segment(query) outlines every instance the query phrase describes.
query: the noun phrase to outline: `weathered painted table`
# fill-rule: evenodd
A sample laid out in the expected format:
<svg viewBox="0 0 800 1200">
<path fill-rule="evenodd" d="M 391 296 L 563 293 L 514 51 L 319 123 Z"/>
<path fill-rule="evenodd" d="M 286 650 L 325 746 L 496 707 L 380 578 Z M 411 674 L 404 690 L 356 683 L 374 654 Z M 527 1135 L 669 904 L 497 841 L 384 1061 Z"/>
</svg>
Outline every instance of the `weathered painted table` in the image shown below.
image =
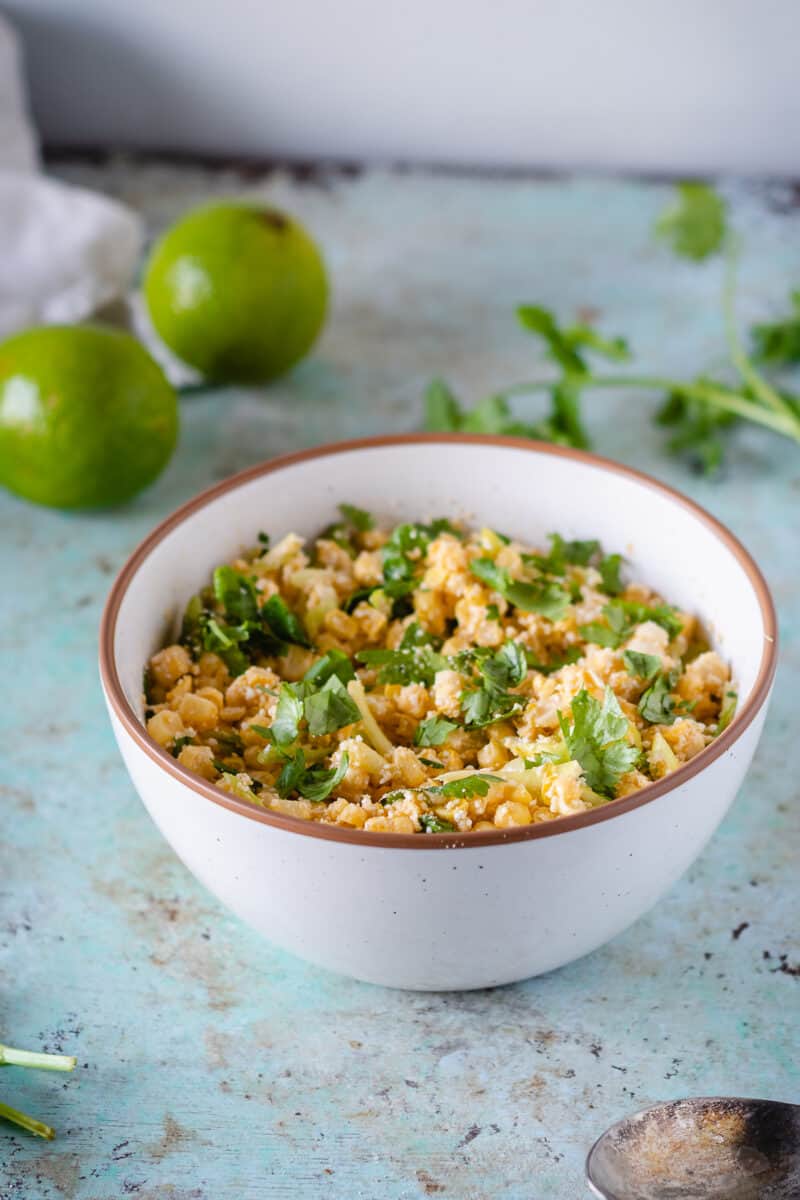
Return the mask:
<svg viewBox="0 0 800 1200">
<path fill-rule="evenodd" d="M 2 496 L 3 815 L 0 848 L 0 1029 L 16 1044 L 74 1051 L 81 1064 L 71 1078 L 7 1071 L 2 1095 L 58 1127 L 52 1145 L 0 1129 L 0 1198 L 165 1200 L 503 1198 L 573 1200 L 583 1194 L 582 1163 L 587 1146 L 610 1120 L 659 1098 L 725 1092 L 797 1099 L 798 912 L 798 557 L 800 458 L 797 447 L 753 430 L 736 436 L 726 478 L 705 482 L 662 454 L 650 398 L 594 397 L 589 414 L 597 448 L 682 487 L 733 527 L 758 556 L 775 590 L 783 625 L 782 663 L 768 727 L 756 762 L 728 819 L 695 867 L 655 911 L 607 947 L 553 975 L 493 992 L 436 996 L 383 991 L 326 974 L 275 950 L 232 919 L 188 875 L 151 825 L 125 774 L 105 716 L 95 665 L 97 619 L 113 574 L 150 526 L 202 486 L 262 457 L 329 438 L 418 427 L 421 389 L 431 375 L 445 371 L 470 399 L 532 371 L 539 351 L 514 325 L 512 305 L 538 299 L 566 314 L 595 309 L 602 329 L 626 334 L 648 368 L 688 373 L 714 365 L 722 355 L 718 266 L 682 265 L 652 243 L 648 228 L 668 193 L 662 186 L 606 181 L 498 181 L 401 173 L 291 180 L 122 163 L 61 166 L 61 175 L 123 196 L 158 227 L 206 194 L 253 188 L 296 211 L 322 239 L 332 272 L 336 297 L 328 330 L 314 358 L 269 391 L 222 390 L 185 399 L 180 450 L 159 483 L 124 511 L 85 516 L 50 513 Z M 741 306 L 746 319 L 779 308 L 800 280 L 800 221 L 790 188 L 729 188 L 747 243 Z"/>
</svg>

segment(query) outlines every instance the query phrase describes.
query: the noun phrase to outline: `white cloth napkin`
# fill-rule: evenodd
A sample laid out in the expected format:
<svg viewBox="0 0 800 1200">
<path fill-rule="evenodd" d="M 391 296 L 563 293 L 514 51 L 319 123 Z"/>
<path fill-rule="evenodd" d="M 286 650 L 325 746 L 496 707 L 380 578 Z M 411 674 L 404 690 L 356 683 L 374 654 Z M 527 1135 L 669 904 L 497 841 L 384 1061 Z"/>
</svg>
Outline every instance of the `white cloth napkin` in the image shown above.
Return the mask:
<svg viewBox="0 0 800 1200">
<path fill-rule="evenodd" d="M 11 26 L 0 15 L 0 337 L 30 325 L 78 322 L 129 290 L 142 248 L 143 230 L 139 217 L 124 205 L 88 191 L 48 179 L 38 172 L 36 138 L 26 114 L 19 47 Z"/>
</svg>

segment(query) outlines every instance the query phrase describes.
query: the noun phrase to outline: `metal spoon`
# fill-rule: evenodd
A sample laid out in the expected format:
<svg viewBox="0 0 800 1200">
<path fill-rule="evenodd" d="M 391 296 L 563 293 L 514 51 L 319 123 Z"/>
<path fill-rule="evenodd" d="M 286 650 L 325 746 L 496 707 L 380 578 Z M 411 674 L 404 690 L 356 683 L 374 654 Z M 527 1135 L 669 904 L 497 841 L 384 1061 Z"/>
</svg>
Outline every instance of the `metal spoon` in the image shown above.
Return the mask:
<svg viewBox="0 0 800 1200">
<path fill-rule="evenodd" d="M 626 1118 L 609 1128 L 592 1147 L 585 1163 L 589 1189 L 602 1200 L 797 1200 L 800 1196 L 800 1105 L 763 1100 L 725 1097 L 684 1099 L 655 1105 Z"/>
</svg>

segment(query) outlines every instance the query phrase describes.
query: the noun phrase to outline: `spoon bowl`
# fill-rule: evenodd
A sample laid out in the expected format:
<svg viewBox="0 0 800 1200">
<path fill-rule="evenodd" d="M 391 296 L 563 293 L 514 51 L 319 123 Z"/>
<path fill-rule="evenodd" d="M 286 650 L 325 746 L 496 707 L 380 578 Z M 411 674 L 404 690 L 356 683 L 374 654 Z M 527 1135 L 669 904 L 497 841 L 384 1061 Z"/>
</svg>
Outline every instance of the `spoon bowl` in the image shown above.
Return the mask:
<svg viewBox="0 0 800 1200">
<path fill-rule="evenodd" d="M 602 1200 L 796 1200 L 800 1194 L 800 1106 L 765 1100 L 705 1096 L 662 1103 L 643 1110 L 611 1126 L 596 1142 L 587 1157 L 586 1172 L 590 1190 Z"/>
</svg>

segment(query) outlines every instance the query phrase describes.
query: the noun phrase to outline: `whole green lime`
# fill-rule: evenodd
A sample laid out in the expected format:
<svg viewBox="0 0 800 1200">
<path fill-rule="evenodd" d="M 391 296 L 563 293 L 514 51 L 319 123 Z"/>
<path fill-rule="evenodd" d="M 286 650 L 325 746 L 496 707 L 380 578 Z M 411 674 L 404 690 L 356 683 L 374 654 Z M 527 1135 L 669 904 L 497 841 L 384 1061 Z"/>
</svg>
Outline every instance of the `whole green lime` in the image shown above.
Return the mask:
<svg viewBox="0 0 800 1200">
<path fill-rule="evenodd" d="M 177 356 L 210 379 L 220 381 L 265 382 L 285 372 L 307 353 L 324 324 L 328 290 L 324 264 L 315 244 L 297 220 L 264 204 L 227 202 L 203 207 L 187 214 L 157 242 L 147 263 L 143 289 L 151 318 L 159 335 Z"/>
<path fill-rule="evenodd" d="M 152 482 L 168 463 L 177 439 L 178 411 L 176 395 L 159 368 L 136 339 L 121 331 L 91 326 L 49 326 L 14 335 L 0 345 L 0 483 L 26 499 L 57 508 L 107 507 L 123 502 Z"/>
</svg>

